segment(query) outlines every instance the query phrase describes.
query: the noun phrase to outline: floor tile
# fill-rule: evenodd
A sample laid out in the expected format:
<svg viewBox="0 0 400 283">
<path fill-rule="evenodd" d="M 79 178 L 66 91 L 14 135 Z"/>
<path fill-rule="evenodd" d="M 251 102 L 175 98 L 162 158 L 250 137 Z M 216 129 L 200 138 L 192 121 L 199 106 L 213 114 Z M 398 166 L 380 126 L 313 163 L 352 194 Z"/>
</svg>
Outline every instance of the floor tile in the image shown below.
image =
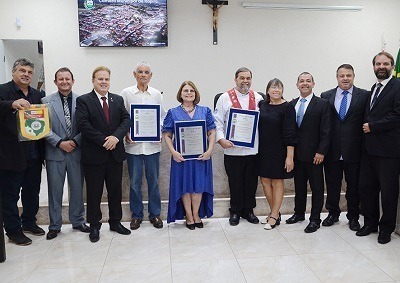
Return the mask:
<svg viewBox="0 0 400 283">
<path fill-rule="evenodd" d="M 200 236 L 207 237 L 211 235 L 213 236 L 216 235 L 220 235 L 220 236 L 224 235 L 224 232 L 218 220 L 218 219 L 204 219 L 202 220 L 204 227 L 202 228 L 195 228 L 195 230 L 189 230 L 186 226 L 186 222 L 184 221 L 177 221 L 173 223 L 168 224 L 169 228 L 169 236 L 172 237 L 184 237 L 193 236 L 198 237 Z"/>
<path fill-rule="evenodd" d="M 250 223 L 245 219 L 241 218 L 239 224 L 236 226 L 231 226 L 229 223 L 229 219 L 227 218 L 219 218 L 219 221 L 222 228 L 225 234 L 243 234 L 254 233 L 258 233 L 263 231 L 263 227 L 264 225 L 257 223 L 259 224 L 254 224 Z"/>
<path fill-rule="evenodd" d="M 52 268 L 40 269 L 34 270 L 30 277 L 28 278 L 27 283 L 31 283 L 56 282 L 58 283 L 77 282 L 93 283 L 98 282 L 103 267 L 83 267 L 81 268 Z"/>
<path fill-rule="evenodd" d="M 400 282 L 400 248 L 387 248 L 389 249 L 367 250 L 361 252 L 365 256 L 377 266 L 381 269 L 393 279 Z"/>
<path fill-rule="evenodd" d="M 124 283 L 122 282 L 131 283 L 131 282 L 140 283 L 163 282 L 167 283 L 172 282 L 171 273 L 171 267 L 170 263 L 159 263 L 155 264 L 131 264 L 128 266 L 105 266 L 103 271 L 99 282 L 113 282 Z"/>
</svg>

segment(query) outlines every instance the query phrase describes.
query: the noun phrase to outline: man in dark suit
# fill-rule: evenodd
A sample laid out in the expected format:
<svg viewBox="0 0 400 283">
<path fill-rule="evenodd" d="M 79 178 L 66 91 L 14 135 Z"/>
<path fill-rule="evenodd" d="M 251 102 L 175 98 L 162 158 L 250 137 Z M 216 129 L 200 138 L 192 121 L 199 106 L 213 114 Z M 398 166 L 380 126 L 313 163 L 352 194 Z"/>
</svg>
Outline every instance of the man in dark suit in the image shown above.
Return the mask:
<svg viewBox="0 0 400 283">
<path fill-rule="evenodd" d="M 330 226 L 339 221 L 339 217 L 341 212 L 339 204 L 343 175 L 344 174 L 347 187 L 346 191 L 347 209 L 347 217 L 349 221 L 349 228 L 354 231 L 360 230 L 359 217 L 359 209 L 360 203 L 358 191 L 358 184 L 360 164 L 362 140 L 363 133 L 362 129 L 365 107 L 370 93 L 366 90 L 358 88 L 353 85 L 355 75 L 353 67 L 348 64 L 344 64 L 338 67 L 336 74 L 338 85 L 336 88 L 326 91 L 321 94 L 321 98 L 327 99 L 331 106 L 332 117 L 331 122 L 331 141 L 328 153 L 324 162 L 325 179 L 327 187 L 327 191 L 326 208 L 329 212 L 327 218 L 323 220 L 322 226 Z"/>
<path fill-rule="evenodd" d="M 50 226 L 46 238 L 49 240 L 56 238 L 61 229 L 62 223 L 62 203 L 65 179 L 67 174 L 69 189 L 69 219 L 74 229 L 80 230 L 81 232 L 90 233 L 90 228 L 85 224 L 84 215 L 85 211 L 83 201 L 83 175 L 81 163 L 81 135 L 76 126 L 75 112 L 77 95 L 71 90 L 74 83 L 73 73 L 65 67 L 56 71 L 54 83 L 57 85 L 58 91 L 42 99 L 42 102 L 48 104 L 51 123 L 51 134 L 46 137 L 46 144 L 45 149 L 48 189 Z"/>
<path fill-rule="evenodd" d="M 364 143 L 361 161 L 360 170 L 359 190 L 361 202 L 361 206 L 364 216 L 364 226 L 355 234 L 358 236 L 366 236 L 373 232 L 377 232 L 379 226 L 379 230 L 378 243 L 385 244 L 391 241 L 391 233 L 395 230 L 399 191 L 400 155 L 400 81 L 392 76 L 394 65 L 394 59 L 388 52 L 380 52 L 373 59 L 373 66 L 377 81 L 372 88 L 370 97 L 366 107 L 363 127 L 364 135 Z M 381 205 L 383 214 L 380 218 L 379 201 L 379 192 L 381 195 Z"/>
<path fill-rule="evenodd" d="M 312 91 L 315 84 L 312 74 L 304 72 L 299 75 L 297 82 L 297 87 L 300 92 L 300 97 L 289 102 L 295 107 L 296 113 L 296 120 L 298 127 L 298 144 L 295 150 L 294 182 L 295 184 L 295 202 L 294 215 L 287 219 L 286 223 L 291 224 L 296 223 L 305 219 L 305 215 L 307 195 L 307 181 L 309 181 L 312 192 L 312 205 L 310 218 L 310 222 L 304 231 L 311 234 L 320 228 L 320 214 L 322 210 L 324 197 L 323 162 L 328 151 L 330 139 L 330 122 L 331 116 L 329 102 L 314 95 Z"/>
<path fill-rule="evenodd" d="M 122 216 L 121 198 L 122 200 L 122 175 L 123 161 L 126 157 L 123 143 L 123 139 L 129 130 L 131 122 L 129 114 L 126 110 L 123 99 L 120 95 L 109 93 L 110 81 L 110 71 L 107 67 L 101 66 L 95 69 L 92 74 L 92 81 L 94 88 L 90 93 L 81 96 L 77 98 L 76 116 L 78 128 L 81 132 L 82 136 L 82 158 L 87 190 L 87 220 L 90 224 L 91 231 L 89 237 L 91 242 L 97 242 L 99 239 L 99 232 L 101 225 L 102 214 L 100 209 L 100 205 L 104 183 L 105 182 L 108 194 L 109 220 L 110 230 L 115 231 L 120 234 L 128 235 L 132 232 L 120 223 Z"/>
<path fill-rule="evenodd" d="M 15 61 L 12 70 L 12 79 L 10 82 L 0 85 L 0 189 L 2 201 L 2 210 L 5 230 L 10 241 L 18 245 L 28 245 L 32 243 L 31 239 L 25 236 L 24 232 L 28 232 L 34 235 L 44 235 L 45 231 L 36 224 L 36 217 L 39 207 L 39 197 L 42 165 L 44 157 L 43 140 L 33 141 L 19 141 L 17 129 L 17 110 L 30 108 L 31 104 L 40 104 L 41 94 L 35 89 L 30 86 L 32 79 L 35 65 L 24 57 Z M 23 208 L 23 211 L 20 217 L 17 203 L 20 196 L 20 191 Z"/>
</svg>

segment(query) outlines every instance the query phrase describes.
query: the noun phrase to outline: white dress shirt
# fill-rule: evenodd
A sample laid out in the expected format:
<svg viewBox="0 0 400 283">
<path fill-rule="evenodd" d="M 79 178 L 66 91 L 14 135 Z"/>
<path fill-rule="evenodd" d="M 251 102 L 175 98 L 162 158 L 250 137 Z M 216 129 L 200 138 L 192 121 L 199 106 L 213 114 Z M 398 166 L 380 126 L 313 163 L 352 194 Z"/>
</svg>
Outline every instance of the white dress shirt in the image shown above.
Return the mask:
<svg viewBox="0 0 400 283">
<path fill-rule="evenodd" d="M 304 97 L 300 96 L 295 106 L 296 114 L 297 114 L 301 103 L 301 99 L 304 98 L 306 99 L 306 102 L 304 104 L 304 113 L 305 115 L 308 106 L 314 94 L 312 93 L 306 97 Z"/>
</svg>

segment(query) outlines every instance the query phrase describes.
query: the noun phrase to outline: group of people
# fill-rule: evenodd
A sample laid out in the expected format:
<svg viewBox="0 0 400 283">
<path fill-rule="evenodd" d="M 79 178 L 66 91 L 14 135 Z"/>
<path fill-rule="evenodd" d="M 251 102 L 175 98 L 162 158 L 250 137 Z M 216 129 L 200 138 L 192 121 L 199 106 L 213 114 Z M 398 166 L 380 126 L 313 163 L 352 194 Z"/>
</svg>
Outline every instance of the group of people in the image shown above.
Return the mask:
<svg viewBox="0 0 400 283">
<path fill-rule="evenodd" d="M 161 142 L 134 142 L 129 132 L 131 127 L 130 104 L 160 105 L 160 132 L 171 154 L 171 166 L 167 223 L 185 219 L 187 229 L 203 228 L 202 218 L 213 216 L 213 181 L 211 155 L 216 142 L 224 149 L 224 165 L 228 178 L 230 194 L 230 226 L 238 225 L 241 217 L 254 224 L 261 222 L 252 210 L 257 206 L 255 197 L 259 176 L 270 210 L 269 216 L 261 221 L 267 231 L 274 228 L 281 223 L 280 210 L 284 193 L 284 179 L 294 178 L 295 192 L 294 214 L 286 220 L 287 225 L 305 220 L 308 182 L 312 192 L 312 205 L 309 223 L 305 229 L 306 234 L 317 231 L 321 224 L 320 216 L 324 201 L 324 171 L 327 190 L 326 209 L 330 212 L 321 226 L 330 226 L 339 220 L 340 210 L 339 204 L 343 175 L 347 186 L 346 193 L 349 227 L 358 236 L 366 236 L 379 230 L 378 243 L 388 243 L 395 228 L 399 190 L 400 150 L 400 81 L 392 77 L 394 58 L 386 52 L 381 52 L 373 58 L 373 66 L 377 81 L 370 92 L 353 86 L 355 75 L 353 67 L 347 63 L 339 66 L 336 73 L 338 86 L 317 96 L 313 93 L 314 77 L 305 71 L 296 78 L 299 97 L 288 102 L 283 98 L 284 83 L 276 78 L 268 82 L 265 97 L 251 89 L 252 72 L 244 67 L 238 69 L 234 76 L 235 86 L 221 95 L 216 102 L 214 113 L 207 107 L 199 105 L 200 93 L 193 81 L 183 81 L 175 97 L 180 105 L 167 111 L 163 108 L 162 93 L 149 85 L 152 75 L 151 66 L 144 62 L 137 64 L 133 72 L 136 84 L 123 90 L 120 95 L 109 93 L 111 70 L 103 66 L 97 67 L 92 74 L 93 91 L 78 97 L 72 90 L 74 79 L 72 71 L 65 67 L 56 70 L 54 82 L 58 91 L 41 99 L 41 93 L 31 87 L 34 66 L 28 59 L 19 59 L 14 63 L 11 81 L 0 86 L 0 187 L 5 231 L 10 241 L 20 245 L 28 245 L 33 241 L 24 234 L 44 235 L 45 231 L 36 224 L 36 215 L 38 211 L 42 164 L 46 163 L 48 184 L 50 224 L 47 239 L 54 239 L 60 233 L 62 224 L 62 204 L 65 176 L 69 179 L 69 219 L 74 229 L 88 234 L 91 242 L 99 241 L 102 216 L 100 207 L 104 184 L 107 190 L 110 230 L 127 236 L 132 232 L 122 225 L 122 183 L 123 161 L 127 159 L 130 187 L 131 230 L 139 229 L 144 217 L 142 195 L 142 177 L 144 169 L 148 187 L 148 218 L 156 229 L 163 228 L 159 182 L 159 166 Z M 51 134 L 41 140 L 20 142 L 18 137 L 16 112 L 42 102 L 48 105 L 51 123 Z M 206 121 L 206 150 L 196 158 L 187 160 L 175 146 L 175 124 L 180 121 Z M 254 147 L 238 146 L 226 137 L 230 108 L 255 111 L 259 113 L 258 125 L 255 129 Z M 86 182 L 87 201 L 86 222 L 84 217 L 83 186 L 84 178 Z M 23 208 L 20 216 L 17 205 L 20 194 Z M 360 228 L 359 219 L 360 212 L 364 215 L 364 226 Z M 383 214 L 379 212 L 379 193 Z"/>
</svg>

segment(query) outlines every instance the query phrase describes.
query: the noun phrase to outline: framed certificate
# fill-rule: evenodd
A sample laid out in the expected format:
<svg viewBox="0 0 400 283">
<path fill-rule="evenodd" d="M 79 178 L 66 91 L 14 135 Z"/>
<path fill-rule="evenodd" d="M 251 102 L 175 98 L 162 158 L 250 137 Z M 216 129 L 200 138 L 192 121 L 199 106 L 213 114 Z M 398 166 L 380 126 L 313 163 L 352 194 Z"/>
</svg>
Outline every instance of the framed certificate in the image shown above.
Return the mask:
<svg viewBox="0 0 400 283">
<path fill-rule="evenodd" d="M 230 108 L 228 119 L 227 129 L 226 134 L 226 139 L 230 141 L 235 145 L 245 147 L 254 148 L 256 130 L 257 130 L 259 115 L 259 111 L 238 109 L 234 108 Z"/>
<path fill-rule="evenodd" d="M 161 142 L 161 128 L 160 124 L 161 106 L 159 105 L 152 105 L 134 104 L 130 104 L 130 114 L 132 125 L 130 131 L 130 136 L 133 142 Z"/>
<path fill-rule="evenodd" d="M 184 158 L 188 160 L 192 159 L 196 159 L 203 153 L 207 150 L 207 143 L 206 124 L 206 120 L 194 120 L 192 121 L 179 121 L 175 122 L 175 147 L 177 152 L 181 153 Z"/>
</svg>

